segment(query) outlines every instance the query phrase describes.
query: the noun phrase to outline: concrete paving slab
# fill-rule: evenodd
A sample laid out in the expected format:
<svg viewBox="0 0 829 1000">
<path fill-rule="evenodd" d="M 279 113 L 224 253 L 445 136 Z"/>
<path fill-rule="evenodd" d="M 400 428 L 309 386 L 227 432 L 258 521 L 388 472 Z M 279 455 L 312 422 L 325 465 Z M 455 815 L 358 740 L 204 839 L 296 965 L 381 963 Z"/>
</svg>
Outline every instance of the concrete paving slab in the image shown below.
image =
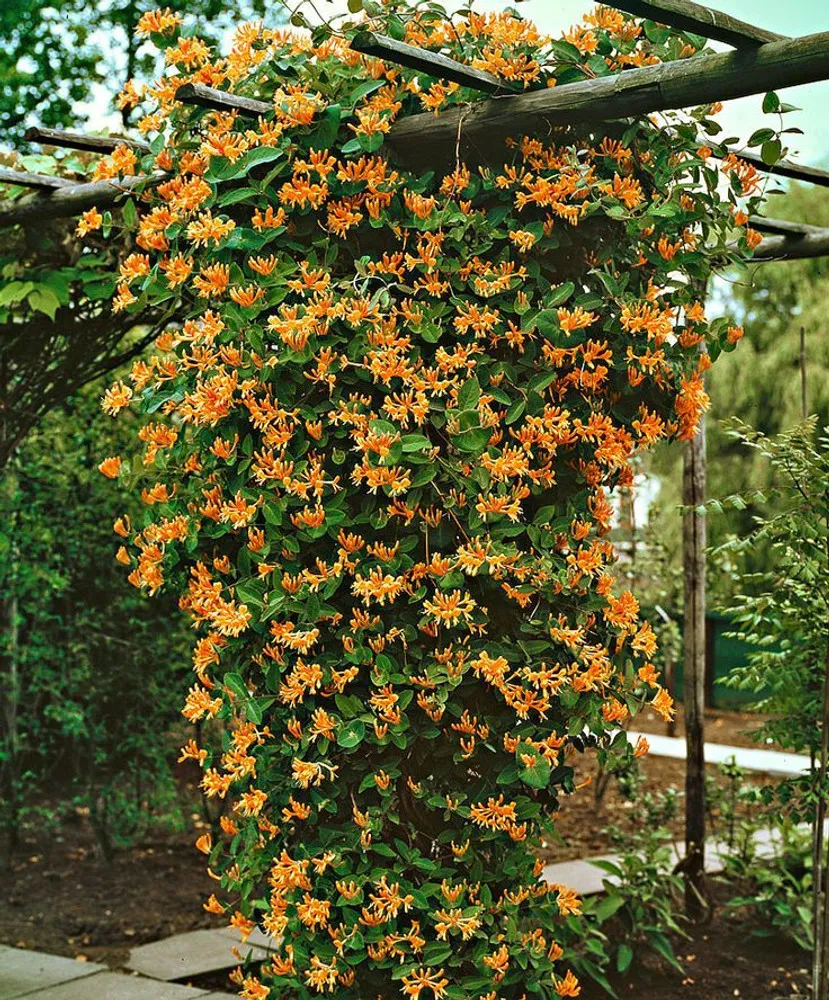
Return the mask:
<svg viewBox="0 0 829 1000">
<path fill-rule="evenodd" d="M 739 767 L 752 771 L 787 777 L 800 775 L 811 766 L 808 756 L 758 748 L 738 747 L 714 743 L 705 743 L 704 752 L 706 763 L 721 764 L 734 759 Z M 677 759 L 686 759 L 686 745 L 684 739 L 655 734 L 642 734 L 630 730 L 627 735 L 631 743 L 635 744 L 641 734 L 647 739 L 651 755 Z"/>
<path fill-rule="evenodd" d="M 105 967 L 97 964 L 79 962 L 69 958 L 9 947 L 0 946 L 0 1000 L 13 1000 L 56 985 L 70 981 L 89 977 L 104 970 Z"/>
<path fill-rule="evenodd" d="M 187 987 L 171 983 L 166 983 L 116 972 L 102 972 L 90 977 L 65 983 L 27 995 L 26 1000 L 203 1000 L 207 995 L 206 990 Z"/>
<path fill-rule="evenodd" d="M 198 930 L 181 934 L 159 941 L 137 947 L 131 951 L 126 968 L 157 980 L 168 982 L 237 966 L 241 960 L 233 952 L 234 946 L 244 959 L 250 951 L 252 961 L 262 961 L 269 953 L 262 948 L 238 944 L 238 934 L 233 937 L 224 929 Z"/>
<path fill-rule="evenodd" d="M 261 930 L 258 927 L 253 930 L 244 945 L 241 944 L 241 940 L 239 932 L 235 927 L 221 928 L 221 933 L 226 934 L 239 947 L 240 951 L 244 954 L 247 948 L 256 947 L 264 949 L 268 951 L 277 951 L 281 943 L 281 939 L 272 937 Z"/>
</svg>

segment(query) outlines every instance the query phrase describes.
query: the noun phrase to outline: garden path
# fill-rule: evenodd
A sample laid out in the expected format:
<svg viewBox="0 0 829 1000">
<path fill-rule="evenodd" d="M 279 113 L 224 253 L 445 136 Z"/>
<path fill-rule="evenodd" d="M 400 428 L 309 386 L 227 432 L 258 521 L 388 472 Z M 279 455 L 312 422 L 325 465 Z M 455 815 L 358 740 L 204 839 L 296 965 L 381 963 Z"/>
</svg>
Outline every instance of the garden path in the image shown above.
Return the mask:
<svg viewBox="0 0 829 1000">
<path fill-rule="evenodd" d="M 808 756 L 755 747 L 739 747 L 716 743 L 705 743 L 704 751 L 706 764 L 725 764 L 733 758 L 737 765 L 745 770 L 766 773 L 770 775 L 790 777 L 799 775 L 810 767 L 810 761 Z M 629 730 L 628 737 L 635 744 L 640 735 L 647 739 L 650 755 L 679 759 L 686 759 L 686 746 L 684 738 L 675 738 L 651 733 L 643 734 Z"/>
</svg>

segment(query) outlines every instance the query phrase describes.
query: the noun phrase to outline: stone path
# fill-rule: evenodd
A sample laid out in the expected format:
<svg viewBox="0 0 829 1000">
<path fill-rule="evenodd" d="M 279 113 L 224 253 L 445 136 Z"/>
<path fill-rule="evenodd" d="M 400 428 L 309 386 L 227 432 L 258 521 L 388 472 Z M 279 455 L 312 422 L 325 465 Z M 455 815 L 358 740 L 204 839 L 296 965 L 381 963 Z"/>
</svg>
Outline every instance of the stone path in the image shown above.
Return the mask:
<svg viewBox="0 0 829 1000">
<path fill-rule="evenodd" d="M 188 987 L 110 971 L 101 965 L 0 945 L 0 1000 L 91 1000 L 202 1000 L 227 1000 L 234 995 Z"/>
<path fill-rule="evenodd" d="M 126 966 L 127 969 L 158 980 L 167 981 L 177 980 L 234 967 L 250 955 L 251 961 L 261 961 L 275 948 L 275 942 L 256 929 L 246 943 L 241 946 L 238 931 L 228 928 L 212 930 L 197 930 L 133 948 Z"/>
<path fill-rule="evenodd" d="M 603 892 L 605 880 L 614 885 L 617 879 L 603 870 L 594 866 L 593 862 L 600 860 L 612 862 L 617 862 L 617 856 L 608 854 L 590 859 L 580 859 L 546 865 L 541 877 L 551 884 L 562 884 L 574 889 L 582 896 L 592 895 Z M 721 842 L 706 843 L 705 859 L 706 873 L 715 874 L 722 871 L 724 867 L 724 859 L 729 853 L 726 843 Z M 772 857 L 778 849 L 776 832 L 769 830 L 759 830 L 755 837 L 756 850 L 759 857 Z M 674 853 L 678 862 L 684 855 L 684 843 L 674 843 Z"/>
<path fill-rule="evenodd" d="M 798 775 L 810 767 L 810 761 L 808 756 L 760 748 L 737 747 L 715 743 L 705 743 L 704 749 L 706 762 L 716 764 L 726 763 L 733 758 L 738 766 L 746 770 L 767 773 L 771 775 L 788 777 Z M 686 759 L 686 745 L 684 739 L 648 733 L 644 735 L 630 730 L 627 738 L 635 744 L 640 735 L 647 739 L 651 755 L 678 759 Z"/>
</svg>

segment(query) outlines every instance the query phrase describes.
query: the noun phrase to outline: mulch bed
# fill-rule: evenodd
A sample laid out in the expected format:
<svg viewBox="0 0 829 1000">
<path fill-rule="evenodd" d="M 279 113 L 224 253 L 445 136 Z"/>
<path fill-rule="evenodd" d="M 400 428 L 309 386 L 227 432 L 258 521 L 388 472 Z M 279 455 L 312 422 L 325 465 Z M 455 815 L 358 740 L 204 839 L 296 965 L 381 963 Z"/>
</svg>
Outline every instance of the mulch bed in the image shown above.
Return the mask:
<svg viewBox="0 0 829 1000">
<path fill-rule="evenodd" d="M 760 929 L 743 913 L 723 906 L 727 894 L 724 886 L 711 880 L 717 905 L 713 916 L 708 923 L 688 929 L 689 938 L 673 938 L 674 950 L 684 970 L 681 974 L 651 954 L 643 954 L 626 976 L 612 978 L 612 984 L 621 1000 L 731 1000 L 742 997 L 746 1000 L 779 1000 L 808 996 L 810 955 L 782 936 L 761 937 L 756 933 Z M 580 1000 L 591 1000 L 605 995 L 601 989 L 585 989 Z"/>
<path fill-rule="evenodd" d="M 27 840 L 3 877 L 0 892 L 0 943 L 103 963 L 115 968 L 124 965 L 130 948 L 189 930 L 216 926 L 215 919 L 202 910 L 202 902 L 216 887 L 205 871 L 204 857 L 193 849 L 193 835 L 150 838 L 130 849 L 118 852 L 111 865 L 99 860 L 92 835 L 84 818 L 63 826 L 59 837 Z"/>
</svg>

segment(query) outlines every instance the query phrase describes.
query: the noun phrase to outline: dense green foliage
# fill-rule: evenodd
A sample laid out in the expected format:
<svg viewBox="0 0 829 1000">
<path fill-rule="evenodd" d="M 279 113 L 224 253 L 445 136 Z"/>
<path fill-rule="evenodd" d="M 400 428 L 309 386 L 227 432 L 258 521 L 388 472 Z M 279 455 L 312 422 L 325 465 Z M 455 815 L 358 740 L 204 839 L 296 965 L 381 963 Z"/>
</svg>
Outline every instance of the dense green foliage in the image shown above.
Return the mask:
<svg viewBox="0 0 829 1000">
<path fill-rule="evenodd" d="M 112 100 L 129 78 L 150 79 L 163 65 L 156 51 L 135 37 L 134 29 L 141 15 L 160 6 L 153 0 L 64 0 L 18 0 L 0 5 L 0 130 L 5 141 L 17 146 L 25 127 L 35 124 L 52 127 L 68 127 L 88 121 L 95 85 L 102 85 Z M 263 0 L 243 0 L 232 5 L 225 0 L 169 0 L 167 6 L 184 15 L 199 16 L 199 28 L 208 42 L 220 39 L 231 24 L 267 13 L 269 5 Z M 123 112 L 124 125 L 129 121 L 129 110 Z"/>
<path fill-rule="evenodd" d="M 103 852 L 160 813 L 167 813 L 173 800 L 171 725 L 179 717 L 180 699 L 189 671 L 185 651 L 186 631 L 173 601 L 152 607 L 125 582 L 111 553 L 113 498 L 111 484 L 104 483 L 96 469 L 100 447 L 116 448 L 130 432 L 128 426 L 115 426 L 100 412 L 97 392 L 87 389 L 50 413 L 20 448 L 5 477 L 0 510 L 0 602 L 15 615 L 3 633 L 6 655 L 16 654 L 17 684 L 5 691 L 17 715 L 16 747 L 11 745 L 12 732 L 4 728 L 0 759 L 5 776 L 0 821 L 11 835 L 19 821 L 53 811 L 56 802 L 87 807 Z M 119 490 L 125 512 L 140 517 L 135 500 Z"/>
<path fill-rule="evenodd" d="M 726 542 L 725 549 L 738 557 L 757 548 L 767 553 L 768 563 L 762 572 L 743 578 L 745 592 L 734 596 L 731 610 L 741 637 L 759 647 L 744 666 L 733 671 L 728 683 L 757 695 L 756 707 L 769 715 L 758 733 L 758 738 L 770 737 L 785 749 L 818 757 L 821 744 L 821 719 L 827 656 L 827 620 L 829 610 L 829 438 L 825 433 L 815 439 L 813 419 L 773 439 L 732 421 L 732 436 L 741 444 L 754 450 L 770 465 L 778 484 L 768 494 L 775 512 L 756 519 L 754 530 L 747 538 Z M 815 773 L 777 785 L 776 793 L 795 816 L 811 816 L 817 788 Z"/>
</svg>

